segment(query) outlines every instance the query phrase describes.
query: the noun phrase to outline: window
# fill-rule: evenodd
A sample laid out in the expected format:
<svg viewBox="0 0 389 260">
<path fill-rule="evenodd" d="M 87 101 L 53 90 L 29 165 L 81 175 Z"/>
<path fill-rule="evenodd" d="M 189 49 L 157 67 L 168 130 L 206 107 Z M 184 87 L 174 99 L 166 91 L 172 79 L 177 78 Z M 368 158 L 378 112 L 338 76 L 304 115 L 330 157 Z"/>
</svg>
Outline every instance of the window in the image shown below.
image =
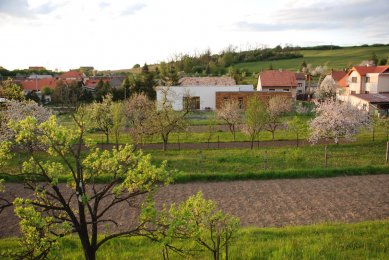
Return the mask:
<svg viewBox="0 0 389 260">
<path fill-rule="evenodd" d="M 269 89 L 269 92 L 275 92 L 275 89 Z"/>
<path fill-rule="evenodd" d="M 228 103 L 229 99 L 228 97 L 224 97 L 223 99 L 223 103 L 226 104 Z"/>
<path fill-rule="evenodd" d="M 369 94 L 369 91 L 365 91 L 365 94 Z"/>
<path fill-rule="evenodd" d="M 239 109 L 243 109 L 243 97 L 239 97 L 238 99 L 238 103 Z"/>
<path fill-rule="evenodd" d="M 284 92 L 289 92 L 291 90 L 287 89 L 283 89 Z"/>
<path fill-rule="evenodd" d="M 194 109 L 200 109 L 200 97 L 183 97 L 183 102 L 184 108 L 189 108 L 193 110 Z"/>
<path fill-rule="evenodd" d="M 302 83 L 298 83 L 298 87 L 302 88 L 303 86 L 303 84 Z"/>
<path fill-rule="evenodd" d="M 366 77 L 366 83 L 369 83 L 370 81 L 370 77 Z"/>
<path fill-rule="evenodd" d="M 356 94 L 356 91 L 351 91 L 351 94 Z"/>
<path fill-rule="evenodd" d="M 302 94 L 302 90 L 297 90 L 298 95 L 299 94 Z"/>
<path fill-rule="evenodd" d="M 357 83 L 357 77 L 352 77 L 351 81 L 352 79 L 352 83 Z"/>
<path fill-rule="evenodd" d="M 366 110 L 365 111 L 367 110 L 367 105 L 365 104 L 363 104 L 362 110 Z"/>
</svg>

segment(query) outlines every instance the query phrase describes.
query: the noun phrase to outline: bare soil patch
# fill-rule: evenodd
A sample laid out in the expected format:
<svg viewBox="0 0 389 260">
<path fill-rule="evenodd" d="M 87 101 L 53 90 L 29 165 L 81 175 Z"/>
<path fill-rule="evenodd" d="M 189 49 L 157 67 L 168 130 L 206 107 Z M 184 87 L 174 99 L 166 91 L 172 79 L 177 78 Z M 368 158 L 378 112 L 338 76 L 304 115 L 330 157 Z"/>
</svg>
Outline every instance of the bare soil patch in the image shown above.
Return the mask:
<svg viewBox="0 0 389 260">
<path fill-rule="evenodd" d="M 292 225 L 302 225 L 326 222 L 354 222 L 389 218 L 389 175 L 372 175 L 368 176 L 356 176 L 314 179 L 255 180 L 226 182 L 198 182 L 183 184 L 177 184 L 161 188 L 156 195 L 156 203 L 159 208 L 163 204 L 178 203 L 201 190 L 206 198 L 215 200 L 222 210 L 239 217 L 243 226 L 268 227 L 278 227 Z M 13 213 L 13 208 L 7 208 L 0 216 L 0 237 L 14 236 L 18 234 L 18 220 Z M 118 220 L 120 230 L 134 224 L 133 221 L 136 217 L 138 210 L 130 209 L 125 205 L 121 205 L 109 213 Z M 6 183 L 7 196 L 26 196 L 30 193 L 25 190 L 22 184 Z"/>
</svg>

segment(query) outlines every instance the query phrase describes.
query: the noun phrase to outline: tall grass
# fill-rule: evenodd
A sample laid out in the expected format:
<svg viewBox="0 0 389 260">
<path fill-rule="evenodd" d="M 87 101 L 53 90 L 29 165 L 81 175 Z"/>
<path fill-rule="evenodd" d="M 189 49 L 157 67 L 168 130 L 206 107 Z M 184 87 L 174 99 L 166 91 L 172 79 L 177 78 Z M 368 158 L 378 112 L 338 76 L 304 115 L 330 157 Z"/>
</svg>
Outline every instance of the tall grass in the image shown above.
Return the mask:
<svg viewBox="0 0 389 260">
<path fill-rule="evenodd" d="M 350 224 L 322 224 L 299 227 L 267 228 L 244 228 L 239 230 L 229 247 L 229 255 L 231 259 L 389 259 L 389 219 L 380 221 L 373 221 Z M 102 247 L 98 252 L 98 259 L 162 259 L 161 248 L 158 244 L 151 242 L 145 238 L 133 237 L 113 240 Z M 58 253 L 62 259 L 84 259 L 80 244 L 75 237 L 66 237 L 61 240 L 61 245 Z M 0 240 L 0 251 L 18 248 L 17 240 L 13 238 Z M 189 259 L 211 259 L 211 255 L 207 252 L 198 252 Z M 171 259 L 183 259 L 172 252 Z"/>
</svg>

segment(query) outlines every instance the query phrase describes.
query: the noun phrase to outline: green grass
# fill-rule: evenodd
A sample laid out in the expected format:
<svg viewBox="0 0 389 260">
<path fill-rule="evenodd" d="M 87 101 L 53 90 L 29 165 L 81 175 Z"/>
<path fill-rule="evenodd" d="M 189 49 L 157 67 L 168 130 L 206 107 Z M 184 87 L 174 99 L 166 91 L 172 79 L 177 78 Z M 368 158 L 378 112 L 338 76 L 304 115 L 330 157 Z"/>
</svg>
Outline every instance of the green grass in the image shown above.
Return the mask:
<svg viewBox="0 0 389 260">
<path fill-rule="evenodd" d="M 231 244 L 229 253 L 231 259 L 389 259 L 389 220 L 382 220 L 348 224 L 322 224 L 299 227 L 267 228 L 244 228 L 240 229 Z M 134 237 L 128 238 L 116 239 L 104 245 L 98 252 L 98 259 L 162 259 L 161 248 L 158 244 L 151 242 L 145 238 Z M 83 259 L 81 246 L 75 237 L 66 237 L 61 240 L 61 247 L 57 253 L 64 259 Z M 18 247 L 17 239 L 13 238 L 0 240 L 0 251 L 14 249 Z M 189 259 L 211 259 L 211 255 L 207 252 L 200 252 Z M 182 259 L 172 252 L 171 259 Z"/>
<path fill-rule="evenodd" d="M 324 145 L 297 147 L 261 147 L 253 149 L 224 149 L 190 150 L 169 150 L 164 152 L 159 150 L 145 151 L 151 154 L 153 163 L 160 164 L 164 159 L 168 161 L 167 168 L 179 171 L 173 176 L 176 182 L 230 180 L 257 179 L 302 178 L 333 177 L 343 175 L 382 174 L 389 173 L 389 167 L 385 162 L 386 141 L 360 141 L 337 145 L 333 144 L 328 146 L 328 157 L 327 168 L 325 168 Z M 19 158 L 15 157 L 7 168 L 2 168 L 2 172 L 17 172 Z M 0 177 L 8 181 L 19 182 L 21 178 L 1 174 Z M 100 176 L 97 181 L 102 182 L 109 180 L 111 176 Z M 48 159 L 46 154 L 41 153 L 41 160 Z M 60 181 L 66 181 L 69 176 L 61 176 Z M 51 157 L 50 159 L 60 161 L 59 158 Z M 21 159 L 25 155 L 21 154 Z"/>
<path fill-rule="evenodd" d="M 234 65 L 235 68 L 249 70 L 247 71 L 257 73 L 263 70 L 268 70 L 271 63 L 274 69 L 282 69 L 294 71 L 297 71 L 304 60 L 305 60 L 307 64 L 311 64 L 314 66 L 327 65 L 329 69 L 333 68 L 339 70 L 348 67 L 358 65 L 364 60 L 369 59 L 374 51 L 379 58 L 389 57 L 389 46 L 378 46 L 376 47 L 371 46 L 367 47 L 348 47 L 340 49 L 330 50 L 304 50 L 300 52 L 305 56 L 302 58 L 271 61 L 266 61 L 242 63 Z"/>
</svg>

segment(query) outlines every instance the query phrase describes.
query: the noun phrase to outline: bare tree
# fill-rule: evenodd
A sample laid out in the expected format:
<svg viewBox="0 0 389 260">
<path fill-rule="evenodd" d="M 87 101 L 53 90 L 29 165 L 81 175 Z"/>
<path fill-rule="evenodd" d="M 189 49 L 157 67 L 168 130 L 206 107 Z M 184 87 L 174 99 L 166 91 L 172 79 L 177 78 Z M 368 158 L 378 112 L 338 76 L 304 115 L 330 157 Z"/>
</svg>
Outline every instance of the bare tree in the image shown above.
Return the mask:
<svg viewBox="0 0 389 260">
<path fill-rule="evenodd" d="M 290 111 L 292 107 L 291 99 L 286 97 L 280 96 L 273 96 L 273 97 L 269 99 L 267 110 L 268 117 L 267 121 L 266 130 L 272 133 L 272 140 L 276 139 L 275 138 L 275 131 L 283 124 L 280 117 L 285 113 Z"/>
<path fill-rule="evenodd" d="M 149 99 L 146 95 L 142 94 L 133 94 L 124 104 L 124 114 L 126 119 L 126 123 L 127 127 L 132 139 L 132 141 L 135 145 L 140 143 L 143 139 L 143 137 L 150 136 L 154 134 L 156 130 L 153 129 L 152 118 L 155 108 L 155 103 Z"/>
<path fill-rule="evenodd" d="M 160 134 L 163 142 L 163 150 L 166 151 L 169 137 L 170 133 L 174 131 L 184 131 L 187 126 L 187 122 L 186 117 L 190 112 L 192 107 L 190 95 L 185 93 L 184 98 L 186 98 L 187 102 L 184 102 L 183 110 L 179 111 L 175 111 L 172 106 L 172 104 L 168 97 L 176 93 L 172 93 L 169 87 L 164 87 L 166 88 L 161 89 L 162 93 L 162 97 L 160 101 L 156 103 L 156 108 L 151 115 L 150 121 L 150 127 L 154 130 L 156 134 Z"/>
<path fill-rule="evenodd" d="M 241 121 L 241 109 L 240 109 L 237 101 L 235 100 L 229 100 L 224 103 L 223 104 L 220 109 L 217 110 L 217 117 L 222 120 L 226 122 L 233 137 L 234 141 L 236 140 L 236 131 L 238 126 Z"/>
</svg>

